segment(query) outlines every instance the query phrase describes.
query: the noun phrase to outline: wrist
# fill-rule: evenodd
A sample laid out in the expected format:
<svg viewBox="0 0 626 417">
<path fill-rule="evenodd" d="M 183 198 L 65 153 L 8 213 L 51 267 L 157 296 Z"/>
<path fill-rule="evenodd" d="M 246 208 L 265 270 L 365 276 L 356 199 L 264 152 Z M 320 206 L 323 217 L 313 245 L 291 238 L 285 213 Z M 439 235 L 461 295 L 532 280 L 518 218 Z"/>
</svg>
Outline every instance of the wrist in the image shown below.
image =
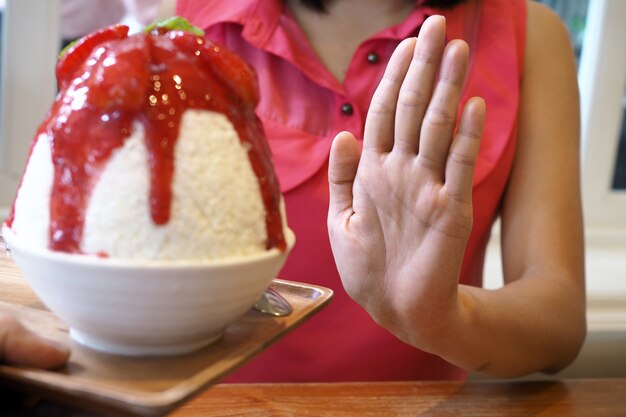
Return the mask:
<svg viewBox="0 0 626 417">
<path fill-rule="evenodd" d="M 466 307 L 462 306 L 466 302 L 461 294 L 457 293 L 447 306 L 438 308 L 436 313 L 431 310 L 422 313 L 413 314 L 412 320 L 404 319 L 399 320 L 405 324 L 404 333 L 405 337 L 401 337 L 403 340 L 421 350 L 445 358 L 449 352 L 458 349 L 459 337 L 463 330 L 465 318 L 464 318 Z"/>
<path fill-rule="evenodd" d="M 455 301 L 446 314 L 442 316 L 438 325 L 430 327 L 422 327 L 413 333 L 410 344 L 424 351 L 438 356 L 456 366 L 466 369 L 478 369 L 483 366 L 482 357 L 476 357 L 471 351 L 473 331 L 479 306 L 474 291 L 479 289 L 460 285 Z"/>
<path fill-rule="evenodd" d="M 481 305 L 479 294 L 486 290 L 466 285 L 459 285 L 457 312 L 455 319 L 448 328 L 448 333 L 442 337 L 436 354 L 445 360 L 454 365 L 467 370 L 479 371 L 489 366 L 490 360 L 488 350 L 484 349 L 480 327 L 480 323 L 484 322 L 484 317 L 481 317 L 489 307 L 483 303 Z"/>
</svg>

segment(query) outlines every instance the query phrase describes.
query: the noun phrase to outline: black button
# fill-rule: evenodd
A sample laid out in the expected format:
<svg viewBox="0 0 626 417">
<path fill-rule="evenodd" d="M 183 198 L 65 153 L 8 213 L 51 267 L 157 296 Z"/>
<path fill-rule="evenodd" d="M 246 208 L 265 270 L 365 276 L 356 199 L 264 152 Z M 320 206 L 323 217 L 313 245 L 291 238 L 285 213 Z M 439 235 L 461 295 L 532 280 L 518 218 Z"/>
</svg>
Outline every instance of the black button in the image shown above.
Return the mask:
<svg viewBox="0 0 626 417">
<path fill-rule="evenodd" d="M 379 62 L 380 60 L 380 58 L 378 54 L 374 52 L 367 54 L 367 61 L 372 64 L 375 64 Z"/>
<path fill-rule="evenodd" d="M 349 103 L 344 103 L 341 107 L 341 112 L 346 115 L 352 115 L 353 113 L 353 106 Z"/>
</svg>

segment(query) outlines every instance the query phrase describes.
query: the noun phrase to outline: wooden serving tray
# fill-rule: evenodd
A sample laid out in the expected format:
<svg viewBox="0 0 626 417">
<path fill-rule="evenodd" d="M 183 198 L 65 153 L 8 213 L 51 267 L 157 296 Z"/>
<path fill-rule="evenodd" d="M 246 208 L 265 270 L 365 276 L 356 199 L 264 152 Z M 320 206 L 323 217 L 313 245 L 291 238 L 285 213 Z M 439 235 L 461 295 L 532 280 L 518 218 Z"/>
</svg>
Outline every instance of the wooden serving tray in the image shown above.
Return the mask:
<svg viewBox="0 0 626 417">
<path fill-rule="evenodd" d="M 63 368 L 53 371 L 0 365 L 0 384 L 18 390 L 97 411 L 112 412 L 119 415 L 160 416 L 169 412 L 196 394 L 232 372 L 315 313 L 328 303 L 332 297 L 332 290 L 323 287 L 276 279 L 271 286 L 281 293 L 292 305 L 294 312 L 287 317 L 274 317 L 251 310 L 243 317 L 228 327 L 220 340 L 205 348 L 190 354 L 170 357 L 136 358 L 103 354 L 82 346 L 70 339 L 67 326 L 43 306 L 25 282 L 20 272 L 4 251 L 4 245 L 0 241 L 0 310 L 13 314 L 26 326 L 43 335 L 70 344 L 72 351 L 69 363 Z"/>
</svg>

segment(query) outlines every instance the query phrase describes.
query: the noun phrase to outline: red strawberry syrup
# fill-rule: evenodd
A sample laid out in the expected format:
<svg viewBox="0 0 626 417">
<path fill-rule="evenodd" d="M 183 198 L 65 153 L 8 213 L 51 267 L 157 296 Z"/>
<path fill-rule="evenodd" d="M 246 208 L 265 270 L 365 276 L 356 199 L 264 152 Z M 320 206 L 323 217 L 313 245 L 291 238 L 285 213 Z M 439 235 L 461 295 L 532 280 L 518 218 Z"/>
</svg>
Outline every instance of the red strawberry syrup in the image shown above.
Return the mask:
<svg viewBox="0 0 626 417">
<path fill-rule="evenodd" d="M 247 64 L 228 50 L 187 32 L 159 30 L 148 34 L 143 33 L 94 45 L 91 53 L 72 74 L 61 74 L 69 82 L 64 82 L 53 106 L 36 135 L 47 134 L 51 144 L 54 173 L 50 211 L 50 249 L 79 254 L 87 207 L 93 186 L 113 151 L 122 146 L 131 133 L 134 121 L 141 123 L 145 130 L 151 178 L 149 197 L 151 216 L 155 224 L 162 225 L 169 221 L 172 196 L 172 179 L 174 171 L 174 151 L 180 128 L 181 117 L 186 109 L 198 109 L 218 112 L 226 115 L 247 147 L 252 168 L 258 179 L 266 211 L 267 249 L 275 247 L 284 251 L 286 247 L 279 208 L 280 198 L 278 182 L 271 164 L 271 156 L 260 122 L 254 112 L 258 99 L 255 74 Z M 10 227 L 14 217 L 13 211 L 6 222 Z"/>
</svg>

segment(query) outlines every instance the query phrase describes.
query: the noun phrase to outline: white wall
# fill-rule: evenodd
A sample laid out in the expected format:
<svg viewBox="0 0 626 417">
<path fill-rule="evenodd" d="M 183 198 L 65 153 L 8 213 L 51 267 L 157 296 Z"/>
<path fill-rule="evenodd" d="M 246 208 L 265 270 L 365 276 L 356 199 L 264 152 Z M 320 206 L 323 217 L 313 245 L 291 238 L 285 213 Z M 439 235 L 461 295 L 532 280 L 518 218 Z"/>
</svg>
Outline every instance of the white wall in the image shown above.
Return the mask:
<svg viewBox="0 0 626 417">
<path fill-rule="evenodd" d="M 0 181 L 0 207 L 5 209 L 11 202 L 24 166 L 29 147 L 37 127 L 51 104 L 56 91 L 54 68 L 60 43 L 59 38 L 58 0 L 8 0 L 3 16 L 2 31 L 2 47 L 0 91 Z"/>
</svg>

